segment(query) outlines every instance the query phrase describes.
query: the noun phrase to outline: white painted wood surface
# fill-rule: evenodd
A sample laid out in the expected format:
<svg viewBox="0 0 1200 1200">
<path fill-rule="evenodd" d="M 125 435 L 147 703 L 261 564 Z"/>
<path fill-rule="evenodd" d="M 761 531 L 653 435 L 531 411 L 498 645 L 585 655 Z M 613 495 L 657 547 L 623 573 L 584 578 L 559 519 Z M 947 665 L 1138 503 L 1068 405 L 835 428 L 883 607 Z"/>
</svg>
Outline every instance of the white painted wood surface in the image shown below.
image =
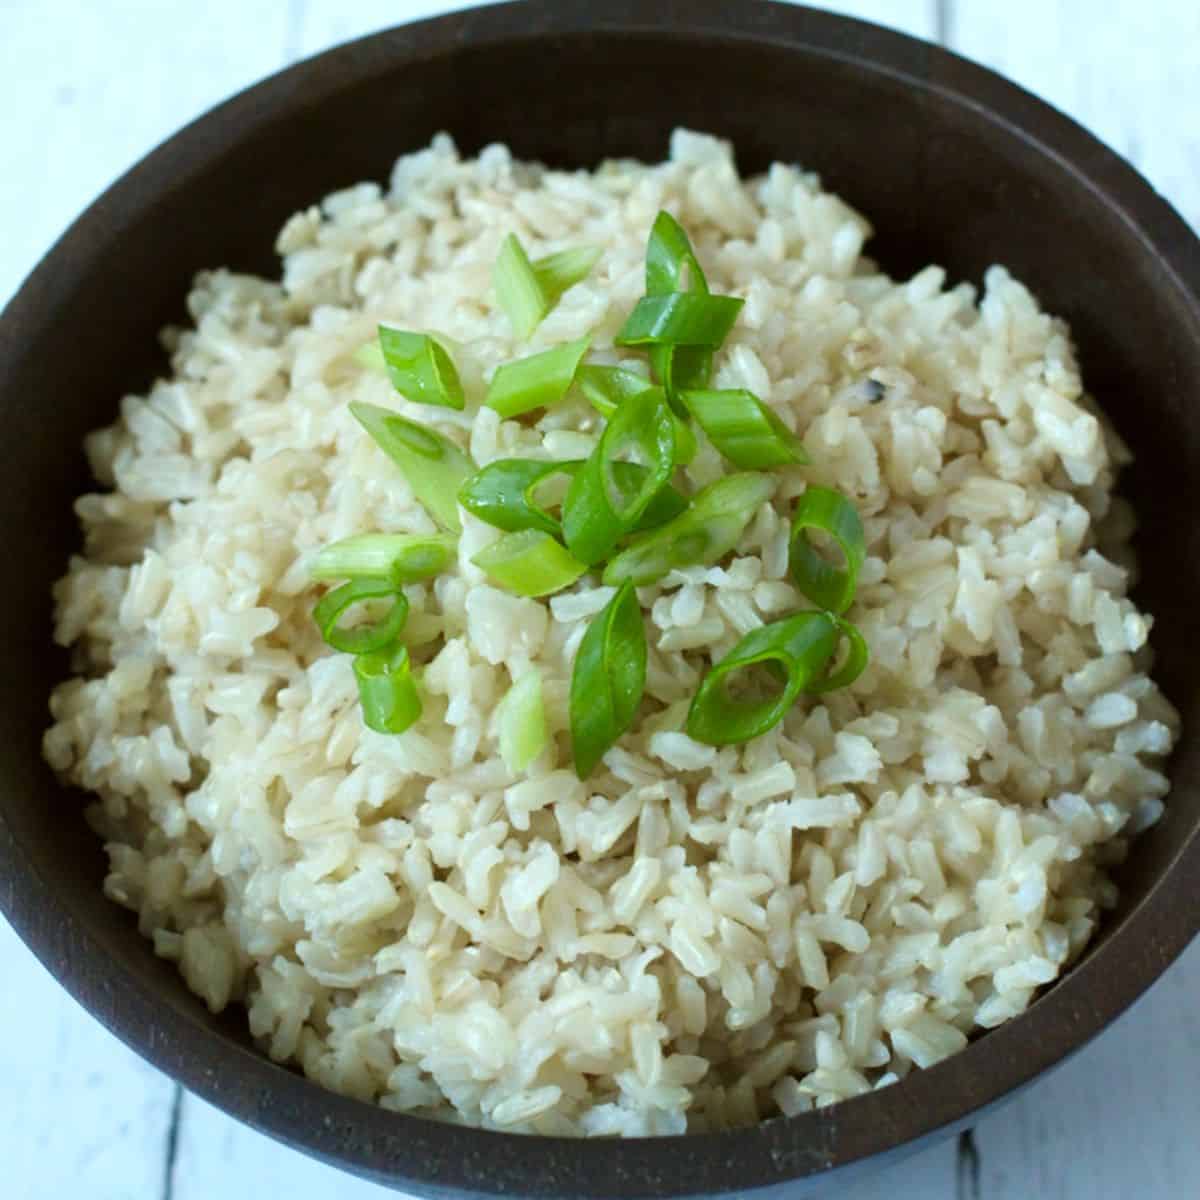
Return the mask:
<svg viewBox="0 0 1200 1200">
<path fill-rule="evenodd" d="M 81 207 L 152 145 L 223 97 L 293 60 L 378 27 L 456 7 L 441 0 L 289 0 L 207 0 L 199 6 L 156 0 L 0 0 L 0 305 Z M 380 1200 L 391 1193 L 335 1172 L 246 1129 L 175 1086 L 113 1039 L 68 998 L 0 920 L 0 1195 L 7 1200 L 239 1200 L 268 1191 L 298 1200 Z M 884 1174 L 838 1190 L 840 1200 L 1186 1200 L 1200 1195 L 1200 954 L 1198 943 L 1136 1007 L 1066 1067 L 978 1126 L 972 1138 L 935 1148 Z M 1200 3 L 1189 0 L 852 0 L 823 5 L 935 39 L 1001 70 L 1080 120 L 1131 159 L 1193 224 L 1200 227 Z"/>
</svg>

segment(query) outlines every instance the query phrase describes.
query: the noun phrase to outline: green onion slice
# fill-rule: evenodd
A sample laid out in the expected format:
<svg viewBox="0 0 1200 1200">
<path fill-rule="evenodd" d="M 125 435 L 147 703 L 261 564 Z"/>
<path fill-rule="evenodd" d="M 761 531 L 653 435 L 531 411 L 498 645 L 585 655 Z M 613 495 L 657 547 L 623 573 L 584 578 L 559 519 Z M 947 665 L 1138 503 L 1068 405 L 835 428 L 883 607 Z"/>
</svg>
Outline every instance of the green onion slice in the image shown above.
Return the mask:
<svg viewBox="0 0 1200 1200">
<path fill-rule="evenodd" d="M 714 354 L 713 348 L 703 346 L 655 345 L 648 348 L 649 357 L 653 370 L 669 396 L 676 397 L 682 390 L 707 388 L 711 379 Z"/>
<path fill-rule="evenodd" d="M 571 386 L 580 363 L 590 344 L 590 337 L 585 338 L 500 366 L 497 370 L 488 389 L 485 404 L 507 419 L 536 408 L 549 407 L 561 401 Z"/>
<path fill-rule="evenodd" d="M 536 669 L 531 668 L 514 682 L 497 707 L 497 728 L 500 754 L 509 770 L 514 774 L 524 771 L 542 752 L 548 741 L 543 699 L 541 677 Z"/>
<path fill-rule="evenodd" d="M 503 242 L 493 270 L 493 282 L 498 303 L 507 315 L 518 338 L 528 338 L 549 310 L 542 288 L 523 247 L 515 235 L 509 234 Z"/>
<path fill-rule="evenodd" d="M 549 310 L 568 289 L 581 281 L 589 275 L 603 253 L 599 246 L 583 245 L 545 256 L 533 262 L 532 267 Z"/>
<path fill-rule="evenodd" d="M 365 369 L 378 374 L 387 374 L 388 367 L 377 338 L 358 347 L 351 356 L 356 363 Z"/>
<path fill-rule="evenodd" d="M 452 359 L 443 346 L 429 335 L 399 330 L 380 325 L 378 332 L 380 348 L 394 389 L 409 401 L 463 410 L 465 403 L 464 390 Z"/>
<path fill-rule="evenodd" d="M 576 560 L 552 535 L 539 529 L 528 529 L 505 534 L 473 556 L 471 561 L 498 583 L 519 595 L 533 597 L 548 595 L 572 584 L 586 571 L 586 565 Z"/>
<path fill-rule="evenodd" d="M 644 296 L 639 301 L 615 339 L 616 345 L 677 345 L 716 348 L 721 345 L 734 325 L 744 303 L 741 298 L 686 292 L 675 292 L 663 295 Z"/>
<path fill-rule="evenodd" d="M 500 459 L 492 462 L 466 480 L 459 492 L 459 503 L 480 520 L 510 533 L 534 528 L 557 536 L 561 531 L 561 523 L 547 508 L 537 502 L 537 493 L 542 484 L 557 474 L 574 477 L 584 465 L 584 460 L 551 461 L 523 459 Z M 635 527 L 635 531 L 654 529 L 672 519 L 687 507 L 687 500 L 668 484 L 657 492 Z M 635 463 L 617 462 L 614 469 L 623 486 L 632 490 L 645 478 L 647 468 Z"/>
<path fill-rule="evenodd" d="M 457 492 L 464 479 L 474 471 L 474 465 L 469 456 L 452 442 L 422 425 L 408 420 L 389 410 L 368 403 L 352 402 L 349 409 L 379 446 L 399 467 L 417 498 L 444 528 L 457 533 L 461 528 L 457 507 Z"/>
<path fill-rule="evenodd" d="M 646 260 L 646 294 L 661 295 L 679 291 L 708 294 L 707 280 L 685 232 L 672 215 L 662 210 L 656 219 L 648 241 Z M 706 388 L 711 378 L 713 350 L 705 346 L 660 345 L 651 347 L 649 353 L 652 368 L 672 401 L 679 390 Z"/>
<path fill-rule="evenodd" d="M 842 617 L 829 614 L 836 624 L 847 645 L 847 651 L 844 661 L 830 673 L 820 680 L 807 684 L 805 690 L 815 694 L 827 692 L 851 685 L 862 673 L 869 661 L 869 650 L 864 638 L 858 628 Z"/>
<path fill-rule="evenodd" d="M 648 240 L 646 258 L 646 279 L 645 290 L 648 295 L 658 295 L 685 290 L 706 295 L 709 291 L 706 278 L 686 233 L 670 212 L 663 210 L 658 213 Z M 687 270 L 686 282 L 682 275 Z"/>
<path fill-rule="evenodd" d="M 578 369 L 576 380 L 585 396 L 600 415 L 608 419 L 627 398 L 654 390 L 661 391 L 650 380 L 625 368 L 592 364 L 585 364 Z M 688 422 L 673 412 L 675 419 L 675 460 L 678 465 L 686 465 L 693 460 L 698 448 L 696 438 Z"/>
<path fill-rule="evenodd" d="M 603 576 L 604 584 L 615 585 L 628 581 L 640 586 L 657 581 L 676 568 L 717 562 L 735 547 L 746 527 L 774 492 L 775 482 L 768 474 L 740 473 L 724 477 L 699 492 L 685 511 L 661 527 L 633 540 L 629 546 L 608 563 Z"/>
<path fill-rule="evenodd" d="M 556 535 L 560 530 L 560 523 L 551 513 L 537 503 L 535 497 L 539 485 L 554 475 L 562 473 L 575 474 L 582 460 L 564 462 L 524 459 L 499 459 L 488 464 L 466 480 L 459 491 L 459 503 L 477 518 L 499 529 L 511 532 L 534 529 Z"/>
<path fill-rule="evenodd" d="M 418 720 L 422 711 L 422 705 L 411 672 L 411 664 L 407 650 L 401 643 L 375 652 L 362 654 L 355 658 L 353 667 L 358 685 L 363 721 L 369 728 L 378 732 L 395 734 L 403 732 Z"/>
<path fill-rule="evenodd" d="M 391 580 L 361 578 L 353 579 L 328 592 L 315 606 L 312 615 L 326 643 L 336 650 L 357 654 L 367 653 L 379 650 L 393 642 L 402 630 L 409 612 L 409 601 Z M 345 611 L 360 602 L 391 597 L 393 602 L 387 614 L 377 622 L 346 628 L 338 624 Z"/>
<path fill-rule="evenodd" d="M 398 586 L 431 577 L 446 569 L 454 559 L 457 542 L 455 538 L 443 535 L 367 533 L 349 537 L 324 547 L 318 552 L 310 566 L 310 573 L 315 579 L 362 578 L 386 580 Z"/>
<path fill-rule="evenodd" d="M 679 394 L 682 402 L 718 450 L 740 469 L 757 470 L 809 462 L 809 458 L 801 442 L 770 408 L 748 390 L 685 390 Z"/>
<path fill-rule="evenodd" d="M 866 555 L 865 532 L 857 510 L 849 499 L 835 490 L 811 485 L 797 500 L 792 519 L 790 541 L 790 569 L 793 580 L 804 595 L 820 607 L 835 613 L 844 613 L 854 600 L 858 575 Z M 840 549 L 842 562 L 840 566 L 828 561 L 813 545 L 808 531 L 820 531 L 829 536 Z"/>
<path fill-rule="evenodd" d="M 641 609 L 632 585 L 627 583 L 619 589 L 605 608 L 592 620 L 579 646 L 572 674 L 569 702 L 571 731 L 576 772 L 582 780 L 589 775 L 605 753 L 632 724 L 644 692 L 647 658 L 645 635 Z"/>
<path fill-rule="evenodd" d="M 607 418 L 627 399 L 653 389 L 655 385 L 651 380 L 624 367 L 595 364 L 583 364 L 577 371 L 576 380 L 585 397 L 601 415 Z"/>
<path fill-rule="evenodd" d="M 567 546 L 578 559 L 590 566 L 609 554 L 624 535 L 635 529 L 657 494 L 667 485 L 675 466 L 675 422 L 660 390 L 655 389 L 627 398 L 613 414 L 598 445 L 575 476 L 564 500 L 562 524 Z M 647 470 L 639 476 L 618 467 L 631 452 L 639 453 Z"/>
<path fill-rule="evenodd" d="M 580 247 L 553 254 L 531 263 L 517 236 L 510 234 L 504 240 L 493 271 L 493 282 L 498 302 L 509 318 L 517 338 L 528 338 L 567 289 L 587 277 L 601 254 L 597 247 Z"/>
<path fill-rule="evenodd" d="M 779 723 L 803 691 L 821 680 L 821 673 L 837 651 L 840 630 L 837 619 L 826 613 L 809 610 L 748 632 L 704 677 L 690 707 L 686 731 L 695 740 L 714 745 L 736 744 L 755 738 Z M 775 668 L 754 679 L 752 668 L 758 666 Z"/>
</svg>

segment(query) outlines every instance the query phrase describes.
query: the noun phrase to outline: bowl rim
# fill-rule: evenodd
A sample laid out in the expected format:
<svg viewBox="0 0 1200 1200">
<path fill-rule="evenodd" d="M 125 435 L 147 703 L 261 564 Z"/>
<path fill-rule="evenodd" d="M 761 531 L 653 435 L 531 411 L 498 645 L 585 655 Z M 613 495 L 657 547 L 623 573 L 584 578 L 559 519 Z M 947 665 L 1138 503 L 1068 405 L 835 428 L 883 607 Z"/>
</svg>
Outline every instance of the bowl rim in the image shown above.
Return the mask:
<svg viewBox="0 0 1200 1200">
<path fill-rule="evenodd" d="M 250 1049 L 227 1042 L 197 1014 L 175 1010 L 135 978 L 115 973 L 87 925 L 42 879 L 15 832 L 0 815 L 0 906 L 26 944 L 76 1000 L 131 1048 L 200 1097 L 283 1143 L 378 1182 L 436 1193 L 619 1197 L 745 1193 L 905 1149 L 953 1131 L 1080 1048 L 1140 996 L 1200 930 L 1200 910 L 1181 902 L 1188 875 L 1200 876 L 1200 830 L 1193 830 L 1146 895 L 1107 939 L 1103 955 L 1087 957 L 1024 1013 L 952 1057 L 889 1088 L 810 1113 L 728 1132 L 688 1135 L 683 1155 L 675 1137 L 631 1139 L 619 1143 L 499 1133 L 398 1114 L 329 1092 Z M 285 68 L 206 112 L 145 156 L 84 211 L 35 267 L 0 317 L 0 373 L 17 353 L 12 329 L 38 324 L 100 246 L 121 238 L 162 195 L 205 170 L 225 144 L 213 130 L 259 127 L 361 80 L 470 45 L 494 48 L 534 38 L 629 33 L 742 39 L 834 59 L 888 75 L 976 113 L 1056 161 L 1120 217 L 1163 268 L 1165 283 L 1192 314 L 1200 338 L 1200 242 L 1180 216 L 1130 165 L 1072 120 L 1012 82 L 937 45 L 838 14 L 757 0 L 661 0 L 525 0 L 454 12 L 367 35 Z M 1107 961 L 1116 954 L 1123 970 L 1110 973 Z"/>
</svg>

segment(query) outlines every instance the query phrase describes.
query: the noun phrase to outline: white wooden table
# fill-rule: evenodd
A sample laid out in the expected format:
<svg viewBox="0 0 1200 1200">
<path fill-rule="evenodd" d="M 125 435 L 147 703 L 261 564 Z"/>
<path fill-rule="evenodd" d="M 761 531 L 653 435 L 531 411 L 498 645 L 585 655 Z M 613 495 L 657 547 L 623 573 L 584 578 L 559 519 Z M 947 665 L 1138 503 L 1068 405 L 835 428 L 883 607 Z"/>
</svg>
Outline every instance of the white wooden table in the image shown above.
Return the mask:
<svg viewBox="0 0 1200 1200">
<path fill-rule="evenodd" d="M 196 5 L 155 0 L 0 0 L 0 305 L 72 218 L 113 178 L 166 135 L 228 94 L 294 60 L 363 32 L 457 6 L 444 0 L 208 0 Z M 0 1195 L 7 1200 L 239 1200 L 267 1191 L 296 1200 L 378 1200 L 391 1193 L 339 1174 L 252 1132 L 181 1090 L 118 1043 L 66 996 L 0 919 Z M 837 1191 L 841 1200 L 1187 1200 L 1200 1195 L 1200 941 L 1138 1005 L 1070 1064 L 957 1141 L 926 1152 L 886 1174 Z M 823 5 L 905 29 L 998 68 L 1074 116 L 1135 163 L 1196 227 L 1200 227 L 1200 3 L 1186 0 L 860 0 Z"/>
</svg>

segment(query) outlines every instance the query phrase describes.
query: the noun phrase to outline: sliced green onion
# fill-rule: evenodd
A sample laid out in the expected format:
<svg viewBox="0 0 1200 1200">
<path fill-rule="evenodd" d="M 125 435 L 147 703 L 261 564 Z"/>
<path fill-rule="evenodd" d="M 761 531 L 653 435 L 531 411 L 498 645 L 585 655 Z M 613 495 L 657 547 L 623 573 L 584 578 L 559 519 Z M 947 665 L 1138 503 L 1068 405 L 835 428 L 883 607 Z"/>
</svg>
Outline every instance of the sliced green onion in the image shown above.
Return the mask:
<svg viewBox="0 0 1200 1200">
<path fill-rule="evenodd" d="M 377 339 L 357 347 L 351 356 L 353 360 L 365 369 L 380 374 L 387 374 L 388 368 L 381 348 Z"/>
<path fill-rule="evenodd" d="M 627 398 L 653 390 L 661 391 L 648 379 L 624 368 L 591 364 L 585 364 L 578 369 L 576 380 L 587 399 L 600 414 L 608 419 Z M 678 465 L 686 465 L 693 460 L 698 448 L 696 438 L 688 422 L 675 413 L 675 460 Z"/>
<path fill-rule="evenodd" d="M 459 493 L 459 504 L 477 518 L 497 528 L 510 532 L 534 529 L 557 535 L 561 524 L 547 510 L 536 503 L 535 496 L 538 485 L 553 475 L 561 473 L 575 474 L 582 460 L 563 462 L 523 459 L 500 459 L 488 464 L 464 482 Z"/>
<path fill-rule="evenodd" d="M 646 258 L 646 294 L 661 295 L 684 290 L 699 294 L 708 294 L 707 281 L 686 233 L 672 215 L 661 210 L 649 236 Z M 652 367 L 669 397 L 684 389 L 706 388 L 711 377 L 713 350 L 706 346 L 661 345 L 650 347 L 649 355 Z"/>
<path fill-rule="evenodd" d="M 583 364 L 576 373 L 576 381 L 587 399 L 600 414 L 608 419 L 627 398 L 655 388 L 653 381 L 626 368 L 599 364 Z"/>
<path fill-rule="evenodd" d="M 706 278 L 685 231 L 669 212 L 663 210 L 658 213 L 648 240 L 646 258 L 646 294 L 659 295 L 682 290 L 684 269 L 688 273 L 686 291 L 707 295 L 709 291 Z"/>
<path fill-rule="evenodd" d="M 552 461 L 521 459 L 500 459 L 492 462 L 466 480 L 459 492 L 459 503 L 480 520 L 510 533 L 535 528 L 557 536 L 561 531 L 561 522 L 536 501 L 540 485 L 558 473 L 573 478 L 584 465 L 584 460 Z M 658 491 L 634 528 L 639 531 L 656 528 L 687 508 L 687 500 L 669 484 Z M 632 490 L 644 479 L 647 469 L 639 464 L 618 462 L 614 469 L 623 487 Z"/>
<path fill-rule="evenodd" d="M 397 644 L 386 649 L 358 655 L 354 661 L 353 667 L 358 685 L 363 720 L 367 727 L 378 732 L 397 734 L 406 730 L 419 719 L 422 709 L 407 650 L 403 645 Z"/>
<path fill-rule="evenodd" d="M 739 468 L 755 470 L 809 462 L 809 458 L 800 440 L 788 429 L 771 409 L 748 390 L 703 391 L 689 390 L 680 393 L 680 399 L 718 450 Z"/>
<path fill-rule="evenodd" d="M 655 345 L 648 348 L 649 358 L 656 375 L 669 396 L 673 397 L 683 390 L 706 388 L 711 380 L 714 353 L 712 348 L 704 346 Z"/>
<path fill-rule="evenodd" d="M 688 508 L 689 501 L 678 491 L 668 483 L 657 491 L 630 532 L 636 534 L 657 529 L 678 516 Z M 623 487 L 631 491 L 638 486 L 648 470 L 639 464 L 619 462 L 614 465 L 614 470 Z"/>
<path fill-rule="evenodd" d="M 578 367 L 590 344 L 590 336 L 501 366 L 497 370 L 488 389 L 485 404 L 507 419 L 536 408 L 549 407 L 561 401 L 572 384 Z"/>
<path fill-rule="evenodd" d="M 532 266 L 549 310 L 567 290 L 588 276 L 601 256 L 603 250 L 598 246 L 584 245 L 545 256 L 533 262 Z"/>
<path fill-rule="evenodd" d="M 847 654 L 842 664 L 820 680 L 807 684 L 805 690 L 814 694 L 829 692 L 847 686 L 852 683 L 862 674 L 869 662 L 869 650 L 864 638 L 858 628 L 841 617 L 830 614 L 847 644 Z"/>
<path fill-rule="evenodd" d="M 394 641 L 404 626 L 409 610 L 408 600 L 391 580 L 362 578 L 353 579 L 328 592 L 314 607 L 312 615 L 326 643 L 336 650 L 357 654 L 380 650 Z M 360 602 L 391 597 L 393 602 L 387 614 L 377 622 L 346 628 L 338 624 L 345 611 Z"/>
<path fill-rule="evenodd" d="M 582 780 L 589 775 L 605 753 L 631 725 L 641 701 L 645 686 L 647 654 L 642 612 L 632 585 L 624 584 L 605 608 L 592 620 L 579 646 L 572 673 L 569 706 L 575 770 Z"/>
<path fill-rule="evenodd" d="M 615 339 L 616 345 L 679 345 L 715 348 L 721 345 L 734 325 L 744 303 L 741 298 L 684 292 L 675 292 L 664 295 L 645 296 L 640 299 Z"/>
<path fill-rule="evenodd" d="M 668 523 L 632 541 L 628 547 L 609 562 L 602 577 L 605 584 L 614 585 L 628 581 L 640 586 L 658 581 L 673 569 L 715 563 L 735 547 L 746 527 L 773 492 L 776 483 L 770 476 L 756 473 L 738 473 L 719 479 L 696 495 L 687 509 Z"/>
<path fill-rule="evenodd" d="M 778 724 L 802 692 L 821 679 L 821 673 L 835 654 L 839 638 L 838 622 L 829 614 L 809 610 L 763 626 L 745 635 L 721 661 L 713 666 L 702 681 L 689 710 L 686 732 L 695 740 L 714 745 L 737 744 L 756 737 Z M 740 695 L 731 694 L 730 684 L 757 665 L 774 667 L 769 683 L 778 684 L 778 672 L 784 675 L 783 685 L 764 697 L 747 690 Z"/>
<path fill-rule="evenodd" d="M 844 613 L 853 602 L 858 575 L 866 555 L 865 532 L 857 510 L 850 500 L 835 490 L 811 485 L 797 500 L 792 519 L 790 541 L 790 569 L 793 580 L 804 595 L 820 607 L 835 613 Z M 839 547 L 843 561 L 841 567 L 829 562 L 816 550 L 809 536 L 810 529 L 828 534 Z"/>
<path fill-rule="evenodd" d="M 516 336 L 522 339 L 530 336 L 549 310 L 541 285 L 522 245 L 515 235 L 510 234 L 504 239 L 493 270 L 493 282 L 498 303 L 508 316 Z"/>
<path fill-rule="evenodd" d="M 598 445 L 575 476 L 564 500 L 562 524 L 567 546 L 579 560 L 591 566 L 611 552 L 623 536 L 635 528 L 658 493 L 667 485 L 675 464 L 674 419 L 659 388 L 630 397 L 612 414 Z M 646 460 L 642 465 L 648 468 L 640 478 L 618 467 L 623 455 L 635 450 Z"/>
<path fill-rule="evenodd" d="M 452 442 L 422 425 L 408 420 L 389 410 L 370 404 L 355 402 L 350 404 L 350 410 L 379 446 L 399 467 L 416 497 L 442 527 L 457 533 L 461 528 L 457 508 L 457 492 L 462 483 L 475 469 L 469 456 Z"/>
<path fill-rule="evenodd" d="M 600 249 L 593 247 L 581 247 L 560 252 L 531 262 L 517 237 L 510 233 L 504 240 L 493 271 L 493 280 L 498 302 L 508 316 L 517 338 L 528 338 L 566 290 L 587 276 L 600 256 Z"/>
<path fill-rule="evenodd" d="M 500 754 L 509 770 L 514 774 L 524 771 L 542 752 L 548 741 L 540 673 L 532 668 L 516 680 L 497 706 L 496 714 Z"/>
<path fill-rule="evenodd" d="M 380 325 L 378 333 L 380 348 L 394 389 L 410 401 L 462 410 L 465 405 L 464 391 L 458 373 L 450 356 L 443 346 L 429 335 L 403 331 Z"/>
<path fill-rule="evenodd" d="M 431 577 L 446 569 L 455 556 L 456 538 L 444 535 L 368 533 L 349 537 L 324 547 L 317 553 L 309 568 L 311 576 L 316 579 L 355 578 L 382 579 L 400 585 Z"/>
<path fill-rule="evenodd" d="M 578 561 L 551 535 L 539 529 L 528 529 L 519 532 L 507 533 L 474 555 L 471 561 L 482 569 L 492 579 L 518 595 L 536 597 L 556 592 L 576 581 L 586 570 L 586 565 Z"/>
</svg>

